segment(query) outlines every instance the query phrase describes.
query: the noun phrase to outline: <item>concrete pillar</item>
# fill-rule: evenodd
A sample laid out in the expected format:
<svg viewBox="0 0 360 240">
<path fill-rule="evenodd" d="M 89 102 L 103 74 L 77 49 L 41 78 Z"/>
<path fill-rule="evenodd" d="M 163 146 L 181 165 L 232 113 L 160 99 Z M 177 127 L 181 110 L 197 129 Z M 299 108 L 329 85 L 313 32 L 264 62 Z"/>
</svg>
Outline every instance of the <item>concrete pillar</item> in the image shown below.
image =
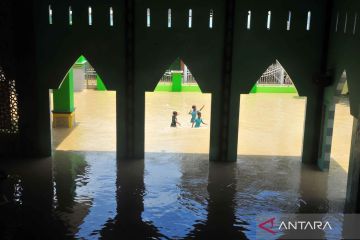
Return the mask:
<svg viewBox="0 0 360 240">
<path fill-rule="evenodd" d="M 63 81 L 59 89 L 53 90 L 53 102 L 54 106 L 53 113 L 53 128 L 61 127 L 73 128 L 75 121 L 74 94 L 74 88 L 73 73 L 72 68 Z"/>
<path fill-rule="evenodd" d="M 237 161 L 238 130 L 240 103 L 240 95 L 235 92 L 236 91 L 231 91 L 230 104 L 226 104 L 220 94 L 220 93 L 212 93 L 211 112 L 211 120 L 210 151 L 210 161 Z M 229 108 L 229 118 L 227 118 L 227 121 L 223 118 L 222 107 Z M 219 147 L 223 144 L 223 148 Z M 219 133 L 223 130 L 222 134 Z"/>
<path fill-rule="evenodd" d="M 235 18 L 235 0 L 226 1 L 226 19 L 225 21 L 226 27 L 224 43 L 225 48 L 224 49 L 223 72 L 220 86 L 214 86 L 215 91 L 213 93 L 212 99 L 211 126 L 210 149 L 210 161 L 237 161 L 237 138 L 238 128 L 239 106 L 239 94 L 232 85 L 235 78 L 232 77 L 233 69 L 233 55 L 234 49 L 233 49 Z"/>
<path fill-rule="evenodd" d="M 306 115 L 305 116 L 304 133 L 303 144 L 302 159 L 303 163 L 307 163 L 316 164 L 319 157 L 319 142 L 321 134 L 322 107 L 323 105 L 322 100 L 322 96 L 319 94 L 315 94 L 307 97 Z"/>
<path fill-rule="evenodd" d="M 351 149 L 350 152 L 350 158 L 348 176 L 347 189 L 346 204 L 345 211 L 349 213 L 360 213 L 360 122 L 358 119 L 354 118 Z"/>
<path fill-rule="evenodd" d="M 332 139 L 333 133 L 334 122 L 335 112 L 335 103 L 333 102 L 323 103 L 322 118 L 321 125 L 322 131 L 321 133 L 319 146 L 320 146 L 319 152 L 319 156 L 317 164 L 319 168 L 323 171 L 327 171 L 329 170 L 331 154 Z"/>
<path fill-rule="evenodd" d="M 137 91 L 134 95 L 130 95 L 124 90 L 120 90 L 122 91 L 117 91 L 116 99 L 117 105 L 116 104 L 117 112 L 117 158 L 121 160 L 138 159 L 143 159 L 144 157 L 145 124 L 145 92 Z"/>
<path fill-rule="evenodd" d="M 84 90 L 85 88 L 85 65 L 83 64 L 75 64 L 72 69 L 73 74 L 74 90 L 76 92 L 80 92 Z"/>
<path fill-rule="evenodd" d="M 183 74 L 184 78 L 184 83 L 187 83 L 188 77 L 188 69 L 186 65 L 184 63 L 183 67 L 184 66 Z"/>
<path fill-rule="evenodd" d="M 143 159 L 144 157 L 145 145 L 145 92 L 143 91 L 138 91 L 135 93 L 134 110 L 134 158 L 137 159 Z"/>
</svg>

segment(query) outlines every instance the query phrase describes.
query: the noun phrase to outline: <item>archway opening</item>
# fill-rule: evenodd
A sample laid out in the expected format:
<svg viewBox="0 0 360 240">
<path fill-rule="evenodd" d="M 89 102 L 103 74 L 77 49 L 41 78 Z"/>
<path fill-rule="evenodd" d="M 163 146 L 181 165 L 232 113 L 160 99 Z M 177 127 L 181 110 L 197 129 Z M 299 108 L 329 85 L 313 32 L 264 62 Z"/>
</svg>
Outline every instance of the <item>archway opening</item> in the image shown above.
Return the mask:
<svg viewBox="0 0 360 240">
<path fill-rule="evenodd" d="M 184 196 L 183 192 L 191 192 L 194 186 L 188 179 L 193 179 L 196 184 L 196 191 L 203 191 L 206 195 L 206 184 L 208 163 L 210 136 L 211 102 L 211 94 L 203 93 L 198 83 L 198 78 L 192 74 L 189 68 L 179 57 L 168 68 L 160 79 L 153 92 L 145 92 L 145 156 L 146 160 L 144 181 L 147 194 L 144 197 L 144 210 L 141 215 L 144 222 L 151 222 L 161 234 L 169 238 L 185 238 L 193 233 L 196 223 L 206 219 L 206 203 L 192 194 Z M 159 207 L 153 204 L 159 202 L 168 209 L 159 214 Z M 167 220 L 176 218 L 179 223 L 174 225 Z M 195 212 L 189 207 L 190 205 L 199 209 Z M 178 201 L 181 195 L 182 200 Z"/>
<path fill-rule="evenodd" d="M 116 151 L 116 91 L 108 91 L 102 79 L 84 56 L 80 56 L 69 70 L 58 88 L 59 89 L 50 89 L 51 115 L 52 141 L 53 150 L 66 151 L 103 151 L 112 152 Z"/>
<path fill-rule="evenodd" d="M 272 159 L 279 157 L 294 157 L 300 160 L 302 153 L 306 103 L 306 98 L 299 96 L 296 88 L 290 76 L 279 62 L 275 61 L 260 77 L 249 94 L 242 94 L 240 97 L 240 112 L 239 123 L 238 146 L 238 155 L 247 156 L 268 156 Z"/>
<path fill-rule="evenodd" d="M 192 74 L 189 68 L 182 60 L 178 58 L 170 65 L 161 78 L 154 91 L 145 93 L 146 108 L 145 113 L 145 153 L 153 152 L 157 153 L 161 152 L 172 153 L 195 153 L 208 154 L 209 150 L 210 134 L 211 94 L 203 93 L 195 78 Z"/>
</svg>

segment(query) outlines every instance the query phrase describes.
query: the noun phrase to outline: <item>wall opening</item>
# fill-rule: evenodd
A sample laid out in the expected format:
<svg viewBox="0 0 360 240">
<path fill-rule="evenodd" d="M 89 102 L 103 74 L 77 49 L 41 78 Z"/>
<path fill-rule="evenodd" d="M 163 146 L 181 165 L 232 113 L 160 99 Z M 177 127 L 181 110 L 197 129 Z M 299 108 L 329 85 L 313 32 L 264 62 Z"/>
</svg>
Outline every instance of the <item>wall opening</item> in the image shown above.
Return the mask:
<svg viewBox="0 0 360 240">
<path fill-rule="evenodd" d="M 72 25 L 73 23 L 73 12 L 71 6 L 69 8 L 69 25 Z"/>
<path fill-rule="evenodd" d="M 189 9 L 188 24 L 188 28 L 192 28 L 192 9 Z"/>
<path fill-rule="evenodd" d="M 91 26 L 93 24 L 92 11 L 92 7 L 88 7 L 88 24 Z"/>
<path fill-rule="evenodd" d="M 268 11 L 267 20 L 267 25 L 266 23 L 267 30 L 270 30 L 271 28 L 271 15 L 272 15 L 271 11 Z"/>
<path fill-rule="evenodd" d="M 238 155 L 245 156 L 253 155 L 260 156 L 271 156 L 270 159 L 286 156 L 286 157 L 297 158 L 300 162 L 302 153 L 306 103 L 306 98 L 300 97 L 292 80 L 289 75 L 277 60 L 261 75 L 249 94 L 242 94 L 240 97 L 240 112 L 239 123 L 238 146 Z"/>
<path fill-rule="evenodd" d="M 69 70 L 58 89 L 50 89 L 51 116 L 52 138 L 52 146 L 54 151 L 101 151 L 112 152 L 116 151 L 116 91 L 108 91 L 104 83 L 101 78 L 84 56 L 81 56 Z"/>
<path fill-rule="evenodd" d="M 147 8 L 146 15 L 146 26 L 149 27 L 151 26 L 151 15 L 150 8 Z"/>
<path fill-rule="evenodd" d="M 291 23 L 292 13 L 293 12 L 289 11 L 288 16 L 286 27 L 287 31 L 290 31 L 291 29 Z"/>
<path fill-rule="evenodd" d="M 309 31 L 310 31 L 311 25 L 311 11 L 308 11 L 307 15 L 307 19 L 306 30 Z"/>
<path fill-rule="evenodd" d="M 248 30 L 252 29 L 251 28 L 251 12 L 249 9 L 247 17 L 247 25 L 246 25 Z"/>
<path fill-rule="evenodd" d="M 172 13 L 171 9 L 168 9 L 168 25 L 167 23 L 168 28 L 171 28 L 172 26 Z"/>
<path fill-rule="evenodd" d="M 51 5 L 50 4 L 48 8 L 49 14 L 49 24 L 52 25 L 53 23 L 53 13 Z"/>
<path fill-rule="evenodd" d="M 214 16 L 214 10 L 212 9 L 210 10 L 209 23 L 209 28 L 212 29 L 213 28 L 213 24 L 214 18 L 213 20 Z"/>
<path fill-rule="evenodd" d="M 208 154 L 209 150 L 210 134 L 211 94 L 206 94 L 202 92 L 195 78 L 182 60 L 178 58 L 174 62 L 165 72 L 161 78 L 154 91 L 145 93 L 146 108 L 145 111 L 145 153 L 153 152 L 180 153 L 195 153 Z M 174 118 L 177 120 L 176 127 L 171 127 L 173 120 L 174 112 L 177 114 Z M 201 118 L 205 124 L 198 120 L 197 110 L 201 113 Z M 190 122 L 192 118 L 195 118 L 195 123 Z M 197 106 L 193 112 L 192 107 L 193 105 Z M 196 127 L 197 121 L 201 127 Z"/>
<path fill-rule="evenodd" d="M 346 35 L 347 31 L 347 25 L 348 17 L 348 13 L 345 14 L 344 28 L 344 32 Z"/>
<path fill-rule="evenodd" d="M 110 7 L 109 12 L 109 22 L 110 26 L 114 26 L 114 14 L 113 9 L 114 8 Z"/>
</svg>

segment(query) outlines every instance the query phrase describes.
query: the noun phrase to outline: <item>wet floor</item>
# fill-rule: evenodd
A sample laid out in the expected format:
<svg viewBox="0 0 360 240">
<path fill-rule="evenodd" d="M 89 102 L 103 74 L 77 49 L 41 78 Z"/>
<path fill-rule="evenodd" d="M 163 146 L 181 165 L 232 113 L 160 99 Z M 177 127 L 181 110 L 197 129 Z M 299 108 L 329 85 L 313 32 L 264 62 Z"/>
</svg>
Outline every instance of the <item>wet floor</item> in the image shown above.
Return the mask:
<svg viewBox="0 0 360 240">
<path fill-rule="evenodd" d="M 75 92 L 74 98 L 75 112 L 75 119 L 76 123 L 74 129 L 60 128 L 53 129 L 53 148 L 57 150 L 62 150 L 66 151 L 70 150 L 79 151 L 116 151 L 116 91 L 105 91 L 85 90 L 81 92 Z"/>
<path fill-rule="evenodd" d="M 144 161 L 116 161 L 116 154 L 114 150 L 109 150 L 93 137 L 90 143 L 72 144 L 80 134 L 82 125 L 91 130 L 91 118 L 84 120 L 78 112 L 77 117 L 79 122 L 77 134 L 73 134 L 76 130 L 70 131 L 66 134 L 68 143 L 59 141 L 58 148 L 51 158 L 39 159 L 32 161 L 15 163 L 11 161 L 0 164 L 0 169 L 6 170 L 10 176 L 3 184 L 3 191 L 9 200 L 8 204 L 0 206 L 1 235 L 6 239 L 208 239 L 256 239 L 256 217 L 260 214 L 265 215 L 295 213 L 337 213 L 343 211 L 346 185 L 346 172 L 338 161 L 332 161 L 330 173 L 320 172 L 311 166 L 301 165 L 299 153 L 288 149 L 297 149 L 301 144 L 301 136 L 294 134 L 288 137 L 295 142 L 284 150 L 280 149 L 280 145 L 291 140 L 282 141 L 275 138 L 275 130 L 280 131 L 275 122 L 270 132 L 261 133 L 262 139 L 274 134 L 272 142 L 274 148 L 264 146 L 263 152 L 248 154 L 240 150 L 237 163 L 210 163 L 206 153 L 178 153 L 176 147 L 172 148 L 173 153 L 163 151 L 162 147 L 150 149 L 157 143 L 147 140 L 146 148 L 149 149 Z M 162 127 L 149 131 L 149 113 L 162 113 L 165 105 L 153 96 L 145 98 L 153 100 L 146 103 L 146 136 L 154 141 L 165 135 L 167 140 L 173 135 L 173 141 L 180 141 L 181 131 L 189 131 L 187 107 L 181 107 L 180 100 L 190 104 L 195 101 L 197 105 L 206 104 L 205 110 L 211 108 L 204 99 L 191 99 L 187 97 L 178 97 L 168 106 L 169 112 L 176 108 L 180 112 L 179 121 L 185 123 L 183 128 L 174 129 L 174 133 L 159 134 L 155 131 L 172 131 L 173 129 Z M 249 116 L 249 108 L 243 107 L 245 102 L 259 105 L 268 104 L 272 97 L 275 104 L 279 96 L 261 96 L 262 102 L 251 99 L 242 100 L 242 108 L 240 123 L 240 134 L 246 134 L 246 128 L 253 129 L 253 134 L 257 133 L 254 127 L 261 124 L 260 119 L 244 125 L 243 116 Z M 284 126 L 291 126 L 291 122 L 301 118 L 305 103 L 304 99 L 290 97 L 291 106 L 299 106 L 298 114 L 278 114 L 291 119 Z M 111 121 L 105 111 L 101 110 L 109 124 L 103 128 L 105 137 L 110 135 Z M 292 108 L 279 102 L 271 111 L 290 111 Z M 169 125 L 170 115 L 156 115 L 157 121 Z M 209 128 L 205 127 L 193 134 L 202 135 L 204 142 Z M 336 118 L 336 124 L 345 124 L 350 119 Z M 340 239 L 341 223 L 340 228 L 332 238 Z M 172 146 L 165 140 L 160 140 L 162 146 Z M 346 103 L 338 106 L 346 112 Z M 205 145 L 199 144 L 200 151 L 205 151 Z M 94 96 L 88 106 L 95 106 Z M 204 119 L 210 119 L 210 112 L 206 112 Z M 339 131 L 335 137 L 343 137 Z M 84 141 L 92 135 L 84 135 Z M 83 134 L 95 134 L 86 132 L 83 128 Z M 55 130 L 53 136 L 60 136 Z M 277 156 L 275 149 L 281 150 Z M 87 149 L 96 146 L 97 150 Z M 272 116 L 269 112 L 263 116 Z M 295 132 L 301 132 L 297 126 Z M 69 150 L 74 145 L 77 149 Z M 336 222 L 342 219 L 331 219 Z M 284 132 L 292 130 L 280 129 Z M 249 140 L 249 148 L 253 143 Z M 183 135 L 189 137 L 189 132 Z M 97 128 L 102 128 L 100 123 Z"/>
<path fill-rule="evenodd" d="M 292 94 L 251 94 L 247 95 L 241 95 L 241 99 L 238 142 L 238 153 L 242 155 L 263 155 L 286 156 L 301 156 L 303 141 L 306 102 L 306 98 L 302 98 Z"/>
<path fill-rule="evenodd" d="M 0 217 L 7 238 L 28 236 L 51 239 L 116 239 L 206 239 L 223 236 L 227 239 L 254 239 L 256 234 L 256 218 L 257 214 L 314 213 L 330 213 L 343 212 L 344 199 L 328 181 L 328 173 L 320 172 L 310 166 L 302 166 L 298 159 L 291 157 L 253 156 L 240 156 L 237 163 L 210 163 L 205 154 L 149 153 L 144 160 L 116 162 L 115 152 L 82 152 L 56 151 L 52 158 L 39 160 L 35 162 L 3 166 L 11 176 L 5 183 L 6 194 L 11 203 L 0 207 L 2 213 Z M 343 172 L 337 174 L 337 187 L 344 183 Z M 337 170 L 342 168 L 336 165 Z"/>
</svg>

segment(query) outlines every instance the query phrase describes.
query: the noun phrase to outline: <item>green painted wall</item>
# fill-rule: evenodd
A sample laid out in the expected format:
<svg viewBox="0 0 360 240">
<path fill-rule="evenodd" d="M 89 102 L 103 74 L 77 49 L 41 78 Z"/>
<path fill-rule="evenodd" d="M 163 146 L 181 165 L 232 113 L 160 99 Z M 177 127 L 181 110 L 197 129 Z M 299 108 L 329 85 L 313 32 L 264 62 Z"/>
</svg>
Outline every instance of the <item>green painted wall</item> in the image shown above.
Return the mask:
<svg viewBox="0 0 360 240">
<path fill-rule="evenodd" d="M 97 82 L 97 90 L 100 91 L 106 91 L 107 89 L 105 85 L 99 75 L 96 76 Z"/>
<path fill-rule="evenodd" d="M 159 83 L 156 87 L 154 91 L 157 92 L 171 92 L 172 90 L 172 85 L 170 84 L 163 84 Z"/>
<path fill-rule="evenodd" d="M 296 88 L 293 86 L 269 86 L 257 85 L 253 85 L 255 86 L 251 89 L 250 93 L 298 93 Z"/>
<path fill-rule="evenodd" d="M 182 92 L 197 92 L 201 93 L 202 92 L 199 86 L 197 85 L 183 85 L 182 88 Z"/>
<path fill-rule="evenodd" d="M 197 92 L 201 93 L 202 92 L 199 86 L 197 85 L 182 85 L 181 90 L 181 92 Z M 157 92 L 172 92 L 172 85 L 170 84 L 163 84 L 159 83 L 156 87 L 154 91 Z"/>
<path fill-rule="evenodd" d="M 75 110 L 74 105 L 74 89 L 73 72 L 71 68 L 68 73 L 65 77 L 62 83 L 58 89 L 53 90 L 53 105 L 54 103 L 53 111 L 59 113 L 69 113 L 74 111 Z"/>
<path fill-rule="evenodd" d="M 81 65 L 86 63 L 88 61 L 86 59 L 82 54 L 77 60 L 75 64 L 81 64 Z"/>
</svg>

